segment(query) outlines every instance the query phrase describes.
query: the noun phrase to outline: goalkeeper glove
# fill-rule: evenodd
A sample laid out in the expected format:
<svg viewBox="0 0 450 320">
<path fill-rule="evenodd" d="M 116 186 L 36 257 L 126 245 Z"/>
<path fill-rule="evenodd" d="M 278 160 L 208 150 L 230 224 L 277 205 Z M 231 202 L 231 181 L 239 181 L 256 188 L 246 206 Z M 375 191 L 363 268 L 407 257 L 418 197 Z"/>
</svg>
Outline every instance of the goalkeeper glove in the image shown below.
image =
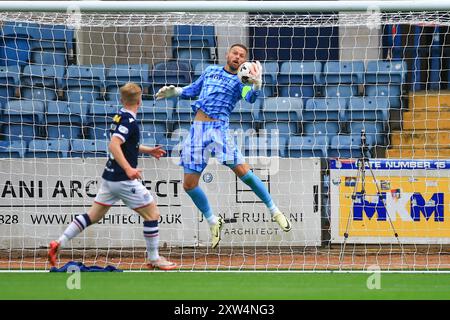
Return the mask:
<svg viewBox="0 0 450 320">
<path fill-rule="evenodd" d="M 253 90 L 261 90 L 262 86 L 262 67 L 260 62 L 258 61 L 254 62 L 253 61 L 251 71 L 252 77 L 251 77 L 253 85 Z"/>
<path fill-rule="evenodd" d="M 159 89 L 159 90 L 156 94 L 156 100 L 162 99 L 165 98 L 177 97 L 181 95 L 182 91 L 182 88 L 178 87 L 173 86 L 175 85 L 171 85 L 169 86 L 165 86 Z"/>
</svg>

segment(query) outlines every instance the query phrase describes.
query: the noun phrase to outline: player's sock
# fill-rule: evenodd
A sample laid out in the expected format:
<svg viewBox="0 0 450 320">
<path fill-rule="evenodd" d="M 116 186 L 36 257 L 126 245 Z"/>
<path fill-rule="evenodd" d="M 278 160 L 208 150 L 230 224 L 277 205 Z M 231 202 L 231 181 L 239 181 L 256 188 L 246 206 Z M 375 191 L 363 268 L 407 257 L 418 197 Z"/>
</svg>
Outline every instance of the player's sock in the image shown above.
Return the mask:
<svg viewBox="0 0 450 320">
<path fill-rule="evenodd" d="M 159 244 L 159 233 L 158 220 L 153 220 L 151 221 L 144 221 L 144 228 L 143 232 L 146 243 L 148 259 L 152 261 L 156 261 L 159 260 L 158 246 Z"/>
<path fill-rule="evenodd" d="M 278 209 L 274 203 L 271 196 L 263 183 L 260 178 L 255 175 L 250 169 L 246 174 L 239 178 L 243 181 L 243 182 L 249 186 L 262 201 L 263 201 L 270 211 L 271 214 L 273 215 Z"/>
<path fill-rule="evenodd" d="M 79 215 L 75 217 L 73 221 L 72 221 L 58 240 L 60 247 L 64 247 L 68 241 L 75 237 L 91 224 L 91 221 L 89 216 L 86 212 L 85 214 Z"/>
<path fill-rule="evenodd" d="M 199 186 L 196 187 L 190 190 L 186 190 L 187 194 L 190 196 L 194 203 L 197 207 L 202 213 L 207 221 L 208 221 L 209 225 L 215 225 L 217 222 L 217 216 L 214 215 L 211 209 L 207 198 L 205 193 L 203 191 Z"/>
</svg>

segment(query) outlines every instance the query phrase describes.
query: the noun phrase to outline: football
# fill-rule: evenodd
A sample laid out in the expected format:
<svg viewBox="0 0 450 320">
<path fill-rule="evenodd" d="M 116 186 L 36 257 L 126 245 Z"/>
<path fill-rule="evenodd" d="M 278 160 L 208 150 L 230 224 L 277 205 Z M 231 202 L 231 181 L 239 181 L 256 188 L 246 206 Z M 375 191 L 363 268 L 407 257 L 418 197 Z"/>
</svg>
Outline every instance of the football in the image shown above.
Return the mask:
<svg viewBox="0 0 450 320">
<path fill-rule="evenodd" d="M 251 84 L 251 80 L 250 79 L 251 75 L 250 71 L 252 66 L 251 62 L 244 62 L 244 63 L 240 65 L 237 75 L 240 81 L 244 84 Z"/>
</svg>

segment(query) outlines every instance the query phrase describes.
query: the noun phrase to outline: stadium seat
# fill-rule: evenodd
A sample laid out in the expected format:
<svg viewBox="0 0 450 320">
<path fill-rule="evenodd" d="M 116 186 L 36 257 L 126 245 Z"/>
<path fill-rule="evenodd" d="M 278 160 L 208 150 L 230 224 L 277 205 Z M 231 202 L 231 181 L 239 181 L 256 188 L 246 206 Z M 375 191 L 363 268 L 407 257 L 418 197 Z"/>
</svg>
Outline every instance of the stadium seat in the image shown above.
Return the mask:
<svg viewBox="0 0 450 320">
<path fill-rule="evenodd" d="M 363 61 L 327 61 L 324 65 L 321 81 L 320 82 L 325 85 L 334 84 L 362 84 L 364 81 L 364 77 L 365 69 Z"/>
<path fill-rule="evenodd" d="M 230 129 L 241 129 L 245 131 L 249 129 L 258 129 L 258 123 L 259 119 L 258 119 L 261 109 L 262 99 L 257 99 L 253 104 L 243 100 L 240 100 L 236 105 L 229 117 Z"/>
<path fill-rule="evenodd" d="M 84 139 L 76 139 L 71 141 L 71 150 L 69 154 L 72 157 L 81 157 L 85 158 L 98 157 L 106 157 L 108 154 L 108 140 L 100 140 L 94 139 L 96 140 Z"/>
<path fill-rule="evenodd" d="M 10 99 L 15 97 L 15 93 L 16 89 L 19 85 L 20 69 L 19 65 L 13 65 L 9 66 L 0 66 L 0 103 L 6 103 Z"/>
<path fill-rule="evenodd" d="M 0 50 L 1 65 L 11 66 L 18 65 L 24 65 L 29 63 L 31 54 L 29 37 L 25 30 L 15 30 L 11 28 L 6 27 L 6 29 L 4 24 L 2 27 L 2 34 Z"/>
<path fill-rule="evenodd" d="M 65 89 L 66 93 L 67 100 L 70 102 L 77 102 L 81 101 L 89 103 L 95 100 L 100 98 L 101 90 L 104 84 L 98 71 L 93 68 L 89 66 L 79 66 L 73 65 L 67 67 L 66 73 L 63 82 L 63 88 Z"/>
<path fill-rule="evenodd" d="M 27 152 L 25 153 L 25 157 L 30 158 L 30 157 L 37 158 L 66 158 L 68 154 L 69 150 L 69 139 L 51 139 L 49 140 L 31 140 Z"/>
<path fill-rule="evenodd" d="M 155 64 L 151 72 L 150 83 L 150 93 L 154 94 L 158 91 L 161 86 L 172 84 L 178 86 L 183 86 L 191 83 L 191 67 L 189 63 L 187 63 L 176 61 L 166 61 Z"/>
<path fill-rule="evenodd" d="M 141 109 L 139 110 L 138 119 L 139 124 L 142 126 L 143 133 L 146 137 L 150 137 L 154 139 L 165 137 L 171 131 L 172 127 L 172 121 L 174 109 L 174 101 L 169 99 L 170 100 L 144 100 Z"/>
<path fill-rule="evenodd" d="M 254 135 L 245 135 L 243 141 L 245 146 L 239 146 L 239 148 L 242 152 L 244 156 L 249 157 L 278 157 L 286 153 L 287 136 L 272 135 L 271 134 L 258 136 Z M 238 138 L 235 143 L 239 144 Z"/>
<path fill-rule="evenodd" d="M 31 48 L 31 63 L 39 65 L 52 65 L 67 66 L 67 49 L 64 42 L 60 41 L 48 41 L 43 40 L 34 42 Z"/>
<path fill-rule="evenodd" d="M 348 99 L 344 98 L 312 98 L 307 101 L 305 108 L 303 111 L 303 121 L 337 121 L 344 120 L 348 103 Z"/>
<path fill-rule="evenodd" d="M 47 138 L 59 138 L 76 139 L 81 137 L 83 125 L 87 124 L 87 117 L 89 106 L 85 103 L 69 103 L 65 101 L 50 101 L 47 105 L 46 122 Z"/>
<path fill-rule="evenodd" d="M 44 103 L 40 101 L 16 100 L 11 100 L 6 104 L 3 115 L 4 124 L 2 130 L 7 140 L 24 140 L 28 141 L 40 136 L 41 126 L 43 124 L 44 114 Z"/>
<path fill-rule="evenodd" d="M 280 72 L 278 76 L 279 95 L 285 97 L 296 97 L 303 98 L 305 103 L 307 99 L 315 96 L 315 86 L 318 82 L 319 76 L 323 65 L 317 61 L 288 61 L 282 63 L 280 67 Z"/>
<path fill-rule="evenodd" d="M 44 65 L 26 65 L 23 70 L 21 78 L 21 82 L 22 86 L 29 86 L 33 87 L 38 86 L 38 87 L 57 88 L 62 88 L 62 80 L 64 76 L 65 70 L 64 66 Z"/>
<path fill-rule="evenodd" d="M 349 122 L 349 133 L 357 136 L 361 134 L 362 129 L 365 129 L 367 139 L 369 142 L 369 139 L 378 145 L 386 145 L 386 136 L 385 123 L 381 122 L 358 121 L 354 122 Z"/>
<path fill-rule="evenodd" d="M 262 110 L 259 117 L 263 129 L 270 131 L 275 130 L 279 130 L 280 134 L 288 136 L 299 132 L 299 124 L 302 120 L 302 115 L 303 103 L 301 98 L 275 97 L 270 98 L 266 98 L 262 106 Z"/>
<path fill-rule="evenodd" d="M 330 98 L 347 98 L 358 95 L 358 86 L 356 85 L 326 85 L 322 88 L 324 88 L 324 93 L 325 97 Z"/>
<path fill-rule="evenodd" d="M 340 127 L 339 122 L 335 121 L 316 121 L 314 122 L 304 122 L 303 125 L 303 132 L 305 135 L 314 136 L 327 136 L 330 140 L 331 136 L 337 135 L 340 131 Z"/>
<path fill-rule="evenodd" d="M 159 139 L 156 144 L 156 145 L 161 146 L 167 152 L 165 156 L 168 157 L 179 157 L 180 155 L 181 148 L 182 144 L 181 143 L 182 139 L 179 139 L 179 137 L 174 137 L 176 138 L 165 138 Z"/>
<path fill-rule="evenodd" d="M 338 158 L 358 158 L 362 156 L 361 139 L 361 135 L 338 135 L 331 138 L 331 142 L 328 149 L 328 156 Z M 367 136 L 366 141 L 369 154 L 366 154 L 366 156 L 370 157 L 370 150 L 374 144 L 373 137 L 371 136 Z"/>
<path fill-rule="evenodd" d="M 187 25 L 175 25 L 174 28 L 172 40 L 172 47 L 174 48 L 179 47 L 212 48 L 216 47 L 216 41 L 215 30 L 214 26 Z"/>
<path fill-rule="evenodd" d="M 346 121 L 357 121 L 361 120 L 372 121 L 380 121 L 384 122 L 389 120 L 389 101 L 387 97 L 353 97 L 349 99 L 348 110 L 346 114 Z"/>
<path fill-rule="evenodd" d="M 25 154 L 27 146 L 27 145 L 26 141 L 16 140 L 14 141 L 0 141 L 0 158 L 23 158 Z"/>
<path fill-rule="evenodd" d="M 401 108 L 401 85 L 378 84 L 367 84 L 365 87 L 365 95 L 371 97 L 384 97 L 389 99 L 389 108 Z"/>
<path fill-rule="evenodd" d="M 109 100 L 114 100 L 119 101 L 120 99 L 119 88 L 128 82 L 133 82 L 144 88 L 149 85 L 149 64 L 113 64 L 107 69 L 105 82 L 107 98 Z"/>
<path fill-rule="evenodd" d="M 310 157 L 315 157 L 326 158 L 327 156 L 328 138 L 325 136 L 290 136 L 288 140 L 287 147 L 287 152 L 286 156 L 291 158 Z"/>
<path fill-rule="evenodd" d="M 87 119 L 88 125 L 88 134 L 89 138 L 94 139 L 105 140 L 109 139 L 109 129 L 112 122 L 112 118 L 117 114 L 120 108 L 116 101 L 95 101 L 91 105 L 89 111 Z"/>
<path fill-rule="evenodd" d="M 367 65 L 365 77 L 365 83 L 369 83 L 373 84 L 377 83 L 394 84 L 400 84 L 405 83 L 406 76 L 407 70 L 406 62 L 398 60 L 386 61 L 376 60 L 378 61 L 368 61 Z"/>
<path fill-rule="evenodd" d="M 172 117 L 174 124 L 184 123 L 188 123 L 189 125 L 193 122 L 195 115 L 193 110 L 191 106 L 192 104 L 195 100 L 180 99 L 178 100 L 177 100 L 175 109 L 173 114 Z"/>
<path fill-rule="evenodd" d="M 175 47 L 174 50 L 174 58 L 176 58 L 178 62 L 189 63 L 192 69 L 195 69 L 196 65 L 200 63 L 208 62 L 212 62 L 211 57 L 210 48 L 196 48 L 188 47 L 190 48 Z"/>
<path fill-rule="evenodd" d="M 263 96 L 267 97 L 271 97 L 275 96 L 277 92 L 276 87 L 277 83 L 277 79 L 279 71 L 279 65 L 277 61 L 262 61 L 261 63 L 263 71 L 262 77 L 263 83 L 263 89 L 262 87 Z"/>
</svg>

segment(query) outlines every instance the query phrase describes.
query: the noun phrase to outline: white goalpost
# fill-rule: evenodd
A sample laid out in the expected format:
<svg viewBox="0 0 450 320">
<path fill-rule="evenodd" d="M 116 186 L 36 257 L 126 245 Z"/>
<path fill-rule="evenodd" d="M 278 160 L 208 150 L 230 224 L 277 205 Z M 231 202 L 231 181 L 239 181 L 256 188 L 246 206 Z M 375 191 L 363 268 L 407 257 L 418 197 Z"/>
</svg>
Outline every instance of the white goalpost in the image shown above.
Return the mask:
<svg viewBox="0 0 450 320">
<path fill-rule="evenodd" d="M 0 2 L 0 270 L 48 270 L 47 245 L 61 234 L 76 215 L 85 213 L 93 202 L 108 155 L 109 127 L 120 106 L 119 88 L 127 82 L 135 82 L 143 89 L 143 104 L 137 117 L 141 130 L 141 144 L 162 145 L 168 156 L 158 160 L 141 155 L 138 166 L 144 170 L 142 182 L 160 206 L 160 252 L 178 263 L 180 270 L 360 271 L 377 265 L 384 271 L 442 271 L 450 269 L 450 69 L 450 1 L 39 1 Z M 194 118 L 190 100 L 175 98 L 157 101 L 154 94 L 165 85 L 185 86 L 197 80 L 209 65 L 225 65 L 227 49 L 236 42 L 249 47 L 248 61 L 260 61 L 263 67 L 263 89 L 254 105 L 240 100 L 230 118 L 230 129 L 247 162 L 269 191 L 278 207 L 290 220 L 293 230 L 284 233 L 272 219 L 264 203 L 228 168 L 211 158 L 199 181 L 215 213 L 226 220 L 219 247 L 211 250 L 209 226 L 183 188 L 183 169 L 179 166 L 180 150 Z M 99 265 L 112 264 L 123 270 L 145 270 L 145 242 L 142 236 L 143 219 L 120 202 L 98 223 L 87 228 L 61 252 L 57 265 L 73 260 Z"/>
</svg>

